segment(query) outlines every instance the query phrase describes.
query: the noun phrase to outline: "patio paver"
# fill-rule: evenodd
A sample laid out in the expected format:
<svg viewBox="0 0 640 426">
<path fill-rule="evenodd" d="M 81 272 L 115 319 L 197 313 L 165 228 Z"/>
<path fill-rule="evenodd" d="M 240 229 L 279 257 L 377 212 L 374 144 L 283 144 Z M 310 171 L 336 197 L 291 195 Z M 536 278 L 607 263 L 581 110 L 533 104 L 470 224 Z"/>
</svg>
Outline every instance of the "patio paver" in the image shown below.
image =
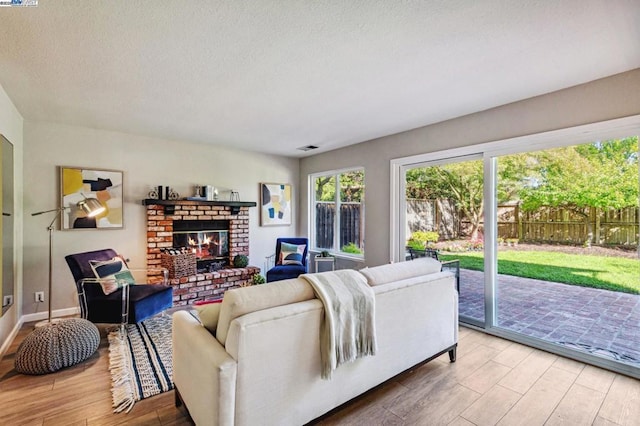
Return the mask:
<svg viewBox="0 0 640 426">
<path fill-rule="evenodd" d="M 573 348 L 622 361 L 634 365 L 640 365 L 640 295 L 563 284 L 499 274 L 497 287 L 498 295 L 498 325 L 507 329 L 555 343 L 560 343 Z M 480 320 L 484 319 L 484 272 L 465 270 L 461 270 L 459 314 Z"/>
</svg>

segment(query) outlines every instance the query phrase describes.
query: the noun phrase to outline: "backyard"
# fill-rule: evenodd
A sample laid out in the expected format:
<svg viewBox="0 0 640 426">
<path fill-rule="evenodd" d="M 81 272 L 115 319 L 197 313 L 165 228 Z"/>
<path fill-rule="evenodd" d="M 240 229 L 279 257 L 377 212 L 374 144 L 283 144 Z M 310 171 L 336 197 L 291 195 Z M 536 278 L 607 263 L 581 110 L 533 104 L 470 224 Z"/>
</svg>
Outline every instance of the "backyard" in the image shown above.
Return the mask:
<svg viewBox="0 0 640 426">
<path fill-rule="evenodd" d="M 640 262 L 636 251 L 609 248 L 594 246 L 588 248 L 563 245 L 520 244 L 510 247 L 498 247 L 498 273 L 508 275 L 537 279 L 545 281 L 569 284 L 636 294 L 640 294 Z M 482 271 L 484 267 L 484 255 L 482 251 L 449 252 L 441 250 L 440 255 L 442 260 L 460 259 L 460 268 Z"/>
</svg>

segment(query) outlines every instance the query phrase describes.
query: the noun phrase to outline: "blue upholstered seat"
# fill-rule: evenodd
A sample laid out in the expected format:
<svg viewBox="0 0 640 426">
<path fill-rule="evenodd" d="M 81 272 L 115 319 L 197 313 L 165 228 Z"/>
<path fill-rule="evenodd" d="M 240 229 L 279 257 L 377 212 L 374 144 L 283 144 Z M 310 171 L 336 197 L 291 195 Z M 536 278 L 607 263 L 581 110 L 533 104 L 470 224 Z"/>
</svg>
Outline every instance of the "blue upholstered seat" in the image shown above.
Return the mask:
<svg viewBox="0 0 640 426">
<path fill-rule="evenodd" d="M 95 283 L 91 285 L 83 285 L 82 279 L 96 279 L 90 261 L 109 261 L 118 255 L 112 248 L 94 251 L 68 255 L 65 258 L 75 280 L 80 304 L 82 317 L 94 323 L 122 323 L 122 289 L 117 290 L 112 293 L 105 295 L 100 285 Z M 128 308 L 128 324 L 134 324 L 159 313 L 171 307 L 173 303 L 172 288 L 169 284 L 133 284 L 128 286 L 129 293 Z"/>
<path fill-rule="evenodd" d="M 292 237 L 290 238 L 278 238 L 276 242 L 275 266 L 267 271 L 266 278 L 268 282 L 278 281 L 297 277 L 300 275 L 308 272 L 308 238 Z M 301 258 L 301 265 L 290 265 L 282 264 L 281 254 L 282 253 L 282 243 L 300 246 L 305 245 Z"/>
</svg>

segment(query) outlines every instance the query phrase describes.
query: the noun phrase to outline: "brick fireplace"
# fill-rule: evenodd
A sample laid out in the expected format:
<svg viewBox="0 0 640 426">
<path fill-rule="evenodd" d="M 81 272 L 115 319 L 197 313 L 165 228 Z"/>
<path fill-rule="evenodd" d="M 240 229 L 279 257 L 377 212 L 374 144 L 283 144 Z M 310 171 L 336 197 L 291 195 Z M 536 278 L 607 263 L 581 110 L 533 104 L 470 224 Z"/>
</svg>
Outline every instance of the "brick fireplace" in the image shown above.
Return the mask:
<svg viewBox="0 0 640 426">
<path fill-rule="evenodd" d="M 183 306 L 199 300 L 213 300 L 222 298 L 225 291 L 233 288 L 250 285 L 253 274 L 261 272 L 259 268 L 252 266 L 237 268 L 229 266 L 236 255 L 249 255 L 249 208 L 257 205 L 253 202 L 193 201 L 185 200 L 167 200 L 145 199 L 142 204 L 146 206 L 147 218 L 147 268 L 160 268 L 162 261 L 162 250 L 174 247 L 174 231 L 178 228 L 182 229 L 185 222 L 202 223 L 212 222 L 229 224 L 226 240 L 226 250 L 223 257 L 217 257 L 217 263 L 222 259 L 228 265 L 212 271 L 202 269 L 193 275 L 170 279 L 170 283 L 173 287 L 173 306 Z"/>
</svg>

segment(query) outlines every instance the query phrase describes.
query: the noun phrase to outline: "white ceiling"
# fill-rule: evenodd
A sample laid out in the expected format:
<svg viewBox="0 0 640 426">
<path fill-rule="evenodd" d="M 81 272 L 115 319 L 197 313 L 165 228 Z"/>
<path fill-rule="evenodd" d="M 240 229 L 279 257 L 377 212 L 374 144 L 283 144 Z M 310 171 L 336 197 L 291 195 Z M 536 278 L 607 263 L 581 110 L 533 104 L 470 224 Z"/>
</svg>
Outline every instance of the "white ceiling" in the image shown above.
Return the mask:
<svg viewBox="0 0 640 426">
<path fill-rule="evenodd" d="M 640 67 L 640 0 L 305 0 L 128 0 L 39 0 L 39 7 L 0 8 L 0 82 L 24 118 L 125 132 L 183 141 L 215 144 L 290 156 L 307 155 L 403 131 L 553 91 Z M 296 148 L 312 144 L 321 148 L 306 154 Z"/>
</svg>

